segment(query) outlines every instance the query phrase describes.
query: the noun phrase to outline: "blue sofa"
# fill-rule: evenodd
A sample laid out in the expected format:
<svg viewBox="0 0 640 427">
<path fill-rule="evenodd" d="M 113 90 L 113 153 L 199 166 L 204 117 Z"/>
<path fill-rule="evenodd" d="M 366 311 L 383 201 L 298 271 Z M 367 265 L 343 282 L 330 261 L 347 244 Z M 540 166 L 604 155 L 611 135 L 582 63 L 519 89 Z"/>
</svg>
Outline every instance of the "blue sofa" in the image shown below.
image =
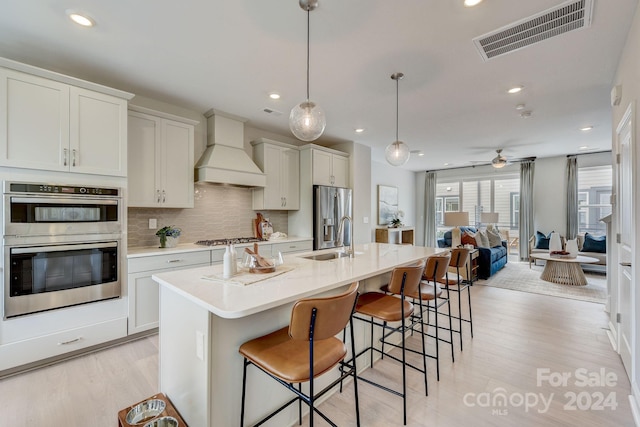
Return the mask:
<svg viewBox="0 0 640 427">
<path fill-rule="evenodd" d="M 505 266 L 507 262 L 508 258 L 507 242 L 503 240 L 502 245 L 490 248 L 476 248 L 479 250 L 478 263 L 478 278 L 483 279 L 487 279 Z M 437 240 L 438 247 L 443 248 L 451 247 L 451 230 L 444 233 L 444 237 Z M 459 227 L 462 233 L 468 230 L 474 233 L 477 231 L 475 227 Z"/>
</svg>

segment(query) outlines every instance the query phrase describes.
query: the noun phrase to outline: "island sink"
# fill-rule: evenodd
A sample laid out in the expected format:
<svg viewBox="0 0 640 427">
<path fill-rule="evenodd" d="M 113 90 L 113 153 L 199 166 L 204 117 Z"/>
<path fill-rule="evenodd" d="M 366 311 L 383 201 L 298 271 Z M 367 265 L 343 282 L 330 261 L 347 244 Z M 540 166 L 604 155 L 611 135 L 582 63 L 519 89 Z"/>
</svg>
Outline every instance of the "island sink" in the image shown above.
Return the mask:
<svg viewBox="0 0 640 427">
<path fill-rule="evenodd" d="M 349 254 L 344 252 L 330 252 L 328 253 L 318 254 L 306 256 L 301 257 L 303 258 L 318 261 L 323 261 L 336 259 L 349 256 Z"/>
</svg>

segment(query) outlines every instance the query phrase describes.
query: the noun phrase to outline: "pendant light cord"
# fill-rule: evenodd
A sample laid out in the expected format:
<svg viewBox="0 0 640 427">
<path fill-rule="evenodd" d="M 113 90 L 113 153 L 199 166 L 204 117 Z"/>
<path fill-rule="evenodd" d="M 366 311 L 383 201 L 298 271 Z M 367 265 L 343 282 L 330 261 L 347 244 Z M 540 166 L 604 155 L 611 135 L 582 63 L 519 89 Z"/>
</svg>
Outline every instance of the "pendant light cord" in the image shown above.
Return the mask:
<svg viewBox="0 0 640 427">
<path fill-rule="evenodd" d="M 400 78 L 396 79 L 396 141 L 400 140 L 399 139 L 398 135 L 399 119 L 399 79 Z"/>
<path fill-rule="evenodd" d="M 307 100 L 308 102 L 310 98 L 309 93 L 309 78 L 310 72 L 309 74 L 310 64 L 310 42 L 309 44 L 310 36 L 310 11 L 308 7 L 307 10 L 307 67 L 306 71 L 307 75 L 306 74 L 307 80 L 306 90 L 307 96 Z"/>
</svg>

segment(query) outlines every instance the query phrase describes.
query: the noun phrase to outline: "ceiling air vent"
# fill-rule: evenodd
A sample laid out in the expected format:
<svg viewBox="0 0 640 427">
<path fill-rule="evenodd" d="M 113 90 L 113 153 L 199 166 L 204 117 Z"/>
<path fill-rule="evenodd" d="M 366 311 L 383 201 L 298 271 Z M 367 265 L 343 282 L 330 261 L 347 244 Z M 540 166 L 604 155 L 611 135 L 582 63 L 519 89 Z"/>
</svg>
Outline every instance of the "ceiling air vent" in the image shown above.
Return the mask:
<svg viewBox="0 0 640 427">
<path fill-rule="evenodd" d="M 474 38 L 473 41 L 484 61 L 494 58 L 501 55 L 521 49 L 525 47 L 570 31 L 590 27 L 594 0 L 567 1 L 558 6 L 514 23 L 487 34 Z"/>
</svg>

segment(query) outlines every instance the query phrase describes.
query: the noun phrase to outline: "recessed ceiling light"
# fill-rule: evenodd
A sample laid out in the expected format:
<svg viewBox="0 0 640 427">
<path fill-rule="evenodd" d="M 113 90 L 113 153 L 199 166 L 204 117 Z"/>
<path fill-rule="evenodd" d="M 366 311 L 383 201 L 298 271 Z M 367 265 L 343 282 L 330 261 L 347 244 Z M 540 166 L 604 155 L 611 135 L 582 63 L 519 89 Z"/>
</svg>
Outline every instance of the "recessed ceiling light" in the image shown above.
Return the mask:
<svg viewBox="0 0 640 427">
<path fill-rule="evenodd" d="M 508 91 L 509 94 L 513 94 L 518 93 L 523 89 L 523 86 L 517 86 L 510 88 Z"/>
<path fill-rule="evenodd" d="M 471 7 L 475 6 L 481 2 L 483 0 L 464 0 L 464 6 L 467 7 Z"/>
<path fill-rule="evenodd" d="M 445 163 L 442 165 L 447 166 L 451 165 L 449 164 L 451 163 Z"/>
<path fill-rule="evenodd" d="M 523 110 L 525 107 L 525 105 L 526 104 L 522 103 L 515 106 L 516 110 Z"/>
<path fill-rule="evenodd" d="M 355 131 L 356 133 L 360 133 L 364 132 L 364 128 L 356 128 Z"/>
<path fill-rule="evenodd" d="M 79 11 L 68 10 L 66 13 L 72 21 L 79 25 L 86 27 L 92 27 L 95 25 L 95 21 L 87 15 L 83 13 L 77 12 Z"/>
<path fill-rule="evenodd" d="M 593 129 L 593 126 L 586 126 L 579 129 L 582 131 L 589 131 Z"/>
<path fill-rule="evenodd" d="M 584 151 L 585 150 L 589 150 L 589 147 L 587 146 L 583 146 L 579 147 L 579 149 Z"/>
<path fill-rule="evenodd" d="M 269 97 L 274 100 L 280 99 L 280 95 L 277 93 L 271 93 L 270 92 Z"/>
</svg>

